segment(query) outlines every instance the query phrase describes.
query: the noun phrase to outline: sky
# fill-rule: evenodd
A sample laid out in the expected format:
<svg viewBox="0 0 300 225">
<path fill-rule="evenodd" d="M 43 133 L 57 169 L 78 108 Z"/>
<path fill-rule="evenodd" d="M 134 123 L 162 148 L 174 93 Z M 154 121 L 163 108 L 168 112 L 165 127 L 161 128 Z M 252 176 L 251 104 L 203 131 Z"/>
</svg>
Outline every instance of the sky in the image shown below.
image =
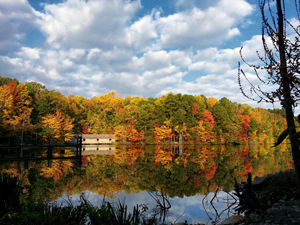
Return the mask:
<svg viewBox="0 0 300 225">
<path fill-rule="evenodd" d="M 67 96 L 72 94 L 89 98 L 102 95 L 115 90 L 121 96 L 159 97 L 170 92 L 220 98 L 225 97 L 234 102 L 247 103 L 254 107 L 273 108 L 271 104 L 257 103 L 242 96 L 237 80 L 238 74 L 238 62 L 242 62 L 242 67 L 253 84 L 258 85 L 259 81 L 255 78 L 253 70 L 243 63 L 238 52 L 243 45 L 243 56 L 248 63 L 259 63 L 255 50 L 263 53 L 261 41 L 261 17 L 257 0 L 68 0 L 0 0 L 0 76 L 15 78 L 24 83 L 34 81 L 45 85 L 47 89 L 59 91 Z M 286 16 L 294 25 L 298 25 L 293 0 L 286 0 Z M 243 78 L 242 83 L 245 92 L 249 93 L 247 83 Z M 287 35 L 293 36 L 293 31 L 288 29 Z M 268 92 L 273 87 L 263 87 Z M 274 107 L 281 108 L 278 102 Z M 266 78 L 262 71 L 261 76 Z M 273 1 L 271 7 L 275 6 Z"/>
</svg>

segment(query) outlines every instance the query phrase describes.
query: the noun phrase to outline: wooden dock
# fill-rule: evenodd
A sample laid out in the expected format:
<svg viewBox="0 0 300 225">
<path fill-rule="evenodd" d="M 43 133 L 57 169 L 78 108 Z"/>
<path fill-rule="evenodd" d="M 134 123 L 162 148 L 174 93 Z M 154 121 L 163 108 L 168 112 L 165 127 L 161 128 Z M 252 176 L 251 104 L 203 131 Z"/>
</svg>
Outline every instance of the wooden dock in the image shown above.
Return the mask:
<svg viewBox="0 0 300 225">
<path fill-rule="evenodd" d="M 81 165 L 82 151 L 82 138 L 81 136 L 77 136 L 76 141 L 76 143 L 66 144 L 53 144 L 52 141 L 48 141 L 51 142 L 49 144 L 35 145 L 22 145 L 4 146 L 0 146 L 0 150 L 6 149 L 10 150 L 11 149 L 17 149 L 17 157 L 5 158 L 0 158 L 0 161 L 16 161 L 20 162 L 21 161 L 35 161 L 48 160 L 48 166 L 51 167 L 52 161 L 52 160 L 59 159 L 77 159 L 79 163 L 80 167 Z M 32 148 L 47 148 L 47 157 L 30 157 L 24 158 L 22 152 L 23 154 L 23 150 L 27 149 L 31 149 Z M 65 156 L 57 157 L 53 157 L 53 148 L 57 148 L 58 147 L 75 147 L 75 156 L 69 156 L 63 157 Z"/>
</svg>

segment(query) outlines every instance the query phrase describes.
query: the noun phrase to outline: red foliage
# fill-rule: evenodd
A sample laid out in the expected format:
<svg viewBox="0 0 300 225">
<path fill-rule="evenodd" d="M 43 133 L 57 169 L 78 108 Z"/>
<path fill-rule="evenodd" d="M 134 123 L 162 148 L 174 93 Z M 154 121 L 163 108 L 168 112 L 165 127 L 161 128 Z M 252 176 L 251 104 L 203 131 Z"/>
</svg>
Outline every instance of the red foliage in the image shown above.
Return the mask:
<svg viewBox="0 0 300 225">
<path fill-rule="evenodd" d="M 81 163 L 82 161 L 82 165 L 88 164 L 87 163 L 87 156 L 82 156 Z"/>
<path fill-rule="evenodd" d="M 248 140 L 248 128 L 250 127 L 249 123 L 250 121 L 250 117 L 247 115 L 242 115 L 243 119 L 242 125 L 241 126 L 242 128 L 240 133 L 241 137 L 241 139 L 244 143 L 245 142 Z"/>
<path fill-rule="evenodd" d="M 117 115 L 118 116 L 122 115 L 123 111 L 123 108 L 119 108 Z"/>
<path fill-rule="evenodd" d="M 252 168 L 251 164 L 252 164 L 249 159 L 249 151 L 248 149 L 244 147 L 243 149 L 242 147 L 241 156 L 243 158 L 244 162 L 245 170 L 245 174 L 252 173 Z"/>
<path fill-rule="evenodd" d="M 114 126 L 110 123 L 108 127 L 108 134 L 114 134 Z"/>
<path fill-rule="evenodd" d="M 117 174 L 117 177 L 118 183 L 122 183 L 123 181 L 123 179 L 121 175 Z"/>
<path fill-rule="evenodd" d="M 81 131 L 82 134 L 88 134 L 88 126 L 85 124 L 84 124 Z"/>
<path fill-rule="evenodd" d="M 113 156 L 111 156 L 107 158 L 107 160 L 110 166 L 111 165 L 113 164 L 113 158 L 114 160 Z"/>
<path fill-rule="evenodd" d="M 215 162 L 213 161 L 209 167 L 209 168 L 208 170 L 204 169 L 202 170 L 205 174 L 205 176 L 206 174 L 205 179 L 209 181 L 210 180 L 213 178 L 216 173 L 217 167 Z"/>
<path fill-rule="evenodd" d="M 131 151 L 137 158 L 141 156 L 140 155 L 142 151 L 141 149 L 137 148 L 132 148 Z"/>
<path fill-rule="evenodd" d="M 129 139 L 133 142 L 138 142 L 142 140 L 142 138 L 140 134 L 140 133 L 137 132 L 134 136 Z"/>
<path fill-rule="evenodd" d="M 8 85 L 8 89 L 13 95 L 13 99 L 14 101 L 18 101 L 20 100 L 20 96 L 18 94 L 19 91 L 13 79 L 12 82 Z"/>
<path fill-rule="evenodd" d="M 199 187 L 201 183 L 200 178 L 199 176 L 195 176 L 194 179 L 194 184 L 195 188 L 198 188 Z"/>
<path fill-rule="evenodd" d="M 126 160 L 129 165 L 131 165 L 133 163 L 132 156 L 128 154 L 126 154 Z"/>
<path fill-rule="evenodd" d="M 128 127 L 127 125 L 126 132 L 126 136 L 127 136 L 132 133 L 132 127 L 131 123 Z"/>
<path fill-rule="evenodd" d="M 209 126 L 212 128 L 214 127 L 215 123 L 214 117 L 213 116 L 211 112 L 205 109 L 203 112 L 203 115 L 201 119 L 199 120 L 203 121 L 207 121 Z"/>
<path fill-rule="evenodd" d="M 193 116 L 196 114 L 198 114 L 199 105 L 198 107 L 197 103 L 193 103 L 192 106 L 192 112 Z"/>
</svg>

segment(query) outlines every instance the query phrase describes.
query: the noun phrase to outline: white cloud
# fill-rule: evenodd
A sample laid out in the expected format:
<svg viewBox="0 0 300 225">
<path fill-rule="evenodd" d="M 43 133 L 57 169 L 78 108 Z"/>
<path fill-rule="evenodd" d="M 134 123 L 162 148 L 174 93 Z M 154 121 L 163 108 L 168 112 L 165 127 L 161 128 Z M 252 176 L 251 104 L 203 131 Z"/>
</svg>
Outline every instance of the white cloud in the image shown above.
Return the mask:
<svg viewBox="0 0 300 225">
<path fill-rule="evenodd" d="M 227 1 L 222 0 L 217 5 L 204 10 L 197 8 L 177 13 L 166 17 L 162 17 L 158 14 L 156 21 L 160 38 L 157 44 L 163 48 L 202 48 L 209 45 L 217 45 L 228 39 L 240 34 L 238 28 L 234 27 L 239 23 L 242 18 L 252 14 L 253 8 L 250 4 L 243 0 L 233 1 L 232 4 L 227 4 Z"/>
<path fill-rule="evenodd" d="M 0 1 L 0 25 L 1 29 L 0 34 L 0 55 L 4 55 L 17 48 L 21 47 L 21 44 L 26 38 L 25 34 L 33 29 L 38 29 L 41 23 L 40 19 L 42 16 L 42 14 L 34 10 L 26 0 L 11 0 L 7 1 Z"/>
<path fill-rule="evenodd" d="M 87 1 L 73 0 L 68 1 L 55 5 L 46 5 L 45 10 L 44 23 L 41 30 L 47 35 L 48 42 L 54 46 L 62 48 L 70 47 L 77 48 L 99 48 L 103 50 L 111 49 L 115 46 L 128 48 L 132 48 L 136 51 L 160 50 L 164 48 L 176 48 L 180 49 L 191 48 L 202 48 L 208 45 L 217 45 L 240 34 L 240 32 L 236 26 L 242 19 L 252 13 L 253 8 L 250 4 L 243 0 L 237 0 L 229 6 L 226 1 L 221 1 L 217 4 L 204 10 L 195 7 L 187 9 L 165 17 L 161 17 L 161 11 L 154 9 L 150 15 L 146 15 L 131 23 L 131 21 L 138 10 L 142 7 L 140 1 L 127 2 L 119 0 L 110 1 L 106 0 L 100 1 L 91 0 Z"/>
<path fill-rule="evenodd" d="M 29 12 L 27 16 L 21 15 L 10 17 L 18 19 L 29 28 L 38 27 L 46 36 L 46 43 L 38 48 L 21 46 L 20 41 L 27 33 L 19 27 L 7 36 L 0 30 L 0 41 L 6 42 L 9 36 L 19 47 L 10 52 L 10 56 L 0 55 L 1 76 L 17 77 L 22 83 L 31 80 L 46 84 L 47 88 L 60 91 L 66 95 L 71 94 L 81 95 L 89 98 L 95 95 L 100 95 L 115 90 L 122 96 L 131 95 L 137 95 L 146 97 L 157 96 L 169 92 L 211 96 L 218 98 L 227 97 L 233 101 L 244 102 L 248 101 L 242 95 L 237 84 L 237 62 L 241 60 L 239 54 L 239 48 L 232 48 L 222 49 L 217 46 L 240 34 L 239 26 L 243 24 L 246 17 L 252 14 L 254 7 L 243 0 L 230 1 L 216 0 L 207 3 L 176 1 L 177 12 L 164 16 L 162 9 L 153 9 L 150 14 L 145 14 L 139 18 L 134 17 L 142 7 L 140 1 L 105 0 L 101 1 L 91 0 L 86 1 L 78 0 L 68 0 L 59 4 L 45 5 L 44 13 L 36 12 L 31 8 L 27 1 L 13 0 L 14 5 L 6 11 L 6 15 L 13 15 L 17 12 Z M 243 42 L 243 57 L 249 62 L 258 62 L 255 50 L 261 51 L 261 35 L 256 35 Z M 258 84 L 252 70 L 243 64 L 243 68 L 251 82 Z M 16 1 L 22 7 L 16 8 Z M 0 8 L 1 16 L 4 11 Z M 243 85 L 247 85 L 243 79 Z"/>
<path fill-rule="evenodd" d="M 150 70 L 155 70 L 170 66 L 170 61 L 168 53 L 165 51 L 158 51 L 154 52 L 150 51 L 150 52 L 145 53 L 143 57 L 143 61 L 144 65 L 147 70 L 152 69 Z"/>
<path fill-rule="evenodd" d="M 151 40 L 156 39 L 158 36 L 155 25 L 152 19 L 152 15 L 147 15 L 137 20 L 139 21 L 134 22 L 130 27 L 126 28 L 126 34 L 127 42 L 129 46 L 134 46 L 136 50 L 140 48 L 140 47 L 147 46 Z"/>
<path fill-rule="evenodd" d="M 32 60 L 39 59 L 40 57 L 39 53 L 39 49 L 34 49 L 26 47 L 21 47 L 20 52 L 17 53 L 17 55 L 26 59 Z"/>
<path fill-rule="evenodd" d="M 57 80 L 63 80 L 63 78 L 59 75 L 55 69 L 50 69 L 47 74 L 48 75 L 50 79 Z"/>
<path fill-rule="evenodd" d="M 128 24 L 134 15 L 141 6 L 140 1 L 133 1 L 133 2 L 118 0 L 105 0 L 101 1 L 91 0 L 87 1 L 75 0 L 69 0 L 56 5 L 45 5 L 45 10 L 46 14 L 44 23 L 41 30 L 48 36 L 47 41 L 51 44 L 58 43 L 61 48 L 71 47 L 80 48 L 93 48 L 97 47 L 103 49 L 109 49 L 116 45 L 121 46 L 126 46 L 127 44 L 124 38 L 126 25 Z"/>
<path fill-rule="evenodd" d="M 228 64 L 220 63 L 215 63 L 204 61 L 199 62 L 195 63 L 190 66 L 189 65 L 189 70 L 202 70 L 207 73 L 209 74 L 212 73 L 217 74 L 221 74 L 230 69 L 230 66 Z"/>
</svg>

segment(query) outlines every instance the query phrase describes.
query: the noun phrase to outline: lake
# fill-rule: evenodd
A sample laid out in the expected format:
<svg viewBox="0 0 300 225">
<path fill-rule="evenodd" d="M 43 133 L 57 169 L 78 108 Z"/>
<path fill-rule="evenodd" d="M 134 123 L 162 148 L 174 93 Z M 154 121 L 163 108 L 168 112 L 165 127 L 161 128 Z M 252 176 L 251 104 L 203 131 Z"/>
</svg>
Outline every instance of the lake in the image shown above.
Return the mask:
<svg viewBox="0 0 300 225">
<path fill-rule="evenodd" d="M 206 223 L 210 216 L 213 220 L 227 208 L 232 199 L 226 192 L 232 191 L 234 187 L 234 177 L 239 182 L 246 181 L 248 173 L 252 173 L 253 178 L 293 168 L 292 154 L 287 145 L 283 144 L 275 148 L 265 145 L 250 146 L 236 145 L 168 146 L 83 146 L 81 158 L 73 159 L 57 159 L 47 160 L 47 149 L 37 149 L 23 148 L 22 151 L 15 149 L 1 149 L 0 159 L 6 159 L 19 157 L 18 161 L 1 161 L 0 172 L 9 174 L 11 176 L 21 176 L 24 193 L 31 196 L 35 199 L 50 201 L 56 200 L 63 203 L 69 199 L 75 202 L 79 199 L 81 192 L 85 194 L 94 205 L 101 205 L 104 196 L 107 201 L 117 202 L 124 199 L 130 210 L 137 204 L 147 204 L 149 209 L 155 207 L 157 199 L 161 199 L 158 195 L 162 193 L 167 196 L 171 204 L 170 215 L 166 221 L 173 222 L 177 219 L 182 222 L 186 220 L 190 223 Z M 71 157 L 75 155 L 74 149 L 68 148 L 53 148 L 52 157 Z M 227 218 L 233 210 L 223 212 L 220 219 Z M 213 198 L 213 205 L 209 203 Z"/>
</svg>

